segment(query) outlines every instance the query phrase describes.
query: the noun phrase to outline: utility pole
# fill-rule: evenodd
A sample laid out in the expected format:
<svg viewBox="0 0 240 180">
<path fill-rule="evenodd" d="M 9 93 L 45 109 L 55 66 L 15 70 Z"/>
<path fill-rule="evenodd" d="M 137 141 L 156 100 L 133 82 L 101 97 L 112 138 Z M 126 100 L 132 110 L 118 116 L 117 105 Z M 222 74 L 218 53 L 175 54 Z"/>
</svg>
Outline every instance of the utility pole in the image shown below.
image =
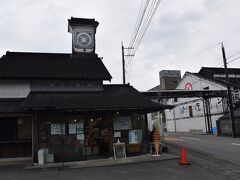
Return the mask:
<svg viewBox="0 0 240 180">
<path fill-rule="evenodd" d="M 125 64 L 125 56 L 135 56 L 133 54 L 125 55 L 124 52 L 125 49 L 133 49 L 133 47 L 130 47 L 124 48 L 123 43 L 122 41 L 121 45 L 122 51 L 122 64 L 123 78 L 123 84 L 126 84 L 126 80 L 125 75 L 126 75 Z"/>
<path fill-rule="evenodd" d="M 229 112 L 231 123 L 232 121 L 232 137 L 236 137 L 236 128 L 235 124 L 234 113 L 232 99 L 231 88 L 229 82 L 229 77 L 227 68 L 227 64 L 225 52 L 224 46 L 222 41 L 221 45 L 222 43 L 222 51 L 224 66 L 225 72 L 227 83 L 227 89 L 228 93 L 229 105 L 230 112 Z"/>
</svg>

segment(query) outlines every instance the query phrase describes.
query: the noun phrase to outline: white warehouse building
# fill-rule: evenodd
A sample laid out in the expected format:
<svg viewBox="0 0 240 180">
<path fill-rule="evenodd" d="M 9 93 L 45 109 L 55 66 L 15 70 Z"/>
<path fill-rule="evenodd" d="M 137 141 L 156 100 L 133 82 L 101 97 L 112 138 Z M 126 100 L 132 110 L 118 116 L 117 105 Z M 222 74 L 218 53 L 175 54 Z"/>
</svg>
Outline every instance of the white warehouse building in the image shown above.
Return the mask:
<svg viewBox="0 0 240 180">
<path fill-rule="evenodd" d="M 176 106 L 170 110 L 165 110 L 167 131 L 172 132 L 195 132 L 202 133 L 211 132 L 215 134 L 217 133 L 217 128 L 216 121 L 222 116 L 226 113 L 228 108 L 226 99 L 221 97 L 217 98 L 212 98 L 207 101 L 208 105 L 204 103 L 203 98 L 195 97 L 191 98 L 172 98 L 168 99 L 167 104 Z M 227 90 L 226 83 L 224 83 L 225 78 L 224 69 L 222 68 L 216 68 L 202 67 L 198 73 L 194 73 L 186 72 L 182 78 L 176 89 L 183 90 Z M 240 69 L 232 68 L 228 68 L 228 71 L 232 90 L 236 93 L 233 94 L 234 100 L 238 100 L 239 95 L 240 79 Z"/>
</svg>

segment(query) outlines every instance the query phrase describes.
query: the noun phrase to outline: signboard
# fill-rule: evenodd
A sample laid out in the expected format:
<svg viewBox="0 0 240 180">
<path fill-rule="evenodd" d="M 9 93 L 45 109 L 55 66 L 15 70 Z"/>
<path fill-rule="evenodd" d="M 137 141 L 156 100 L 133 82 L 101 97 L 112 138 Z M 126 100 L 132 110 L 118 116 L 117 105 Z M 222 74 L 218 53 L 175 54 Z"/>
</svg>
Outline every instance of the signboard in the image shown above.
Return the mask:
<svg viewBox="0 0 240 180">
<path fill-rule="evenodd" d="M 192 90 L 192 84 L 191 83 L 187 83 L 185 86 L 185 90 Z"/>
<path fill-rule="evenodd" d="M 127 130 L 132 128 L 132 124 L 131 117 L 120 117 L 116 119 L 115 118 L 113 125 L 114 130 Z"/>
<path fill-rule="evenodd" d="M 140 129 L 133 129 L 135 130 L 130 130 L 129 133 L 129 144 L 140 144 L 142 139 L 142 130 Z"/>
<path fill-rule="evenodd" d="M 126 158 L 126 156 L 125 143 L 113 143 L 114 158 L 116 160 L 118 158 Z"/>
<path fill-rule="evenodd" d="M 51 124 L 51 135 L 58 135 L 65 134 L 65 124 Z"/>
</svg>

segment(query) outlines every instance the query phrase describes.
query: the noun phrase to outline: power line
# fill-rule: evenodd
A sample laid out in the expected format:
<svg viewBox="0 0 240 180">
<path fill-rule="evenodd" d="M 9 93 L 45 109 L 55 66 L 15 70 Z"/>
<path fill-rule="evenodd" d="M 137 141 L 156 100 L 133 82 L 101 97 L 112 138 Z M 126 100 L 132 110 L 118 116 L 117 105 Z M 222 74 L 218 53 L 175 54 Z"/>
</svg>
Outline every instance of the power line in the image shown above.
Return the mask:
<svg viewBox="0 0 240 180">
<path fill-rule="evenodd" d="M 237 51 L 237 52 L 228 57 L 227 60 L 228 60 L 233 57 L 239 54 L 240 54 L 240 51 Z M 219 63 L 216 65 L 214 66 L 219 66 L 221 64 L 223 64 L 221 63 L 223 62 Z M 226 63 L 231 63 L 233 61 L 231 60 L 228 62 Z M 239 57 L 235 59 L 232 60 L 234 61 L 238 59 Z M 221 66 L 222 68 L 223 66 L 224 65 Z"/>
<path fill-rule="evenodd" d="M 239 59 L 240 59 L 240 56 L 231 60 L 227 61 L 227 65 L 228 64 Z M 221 67 L 222 68 L 224 65 L 221 66 Z M 233 57 L 232 55 L 231 57 Z M 236 55 L 236 54 L 235 53 L 235 55 Z M 220 64 L 220 63 L 219 62 L 219 64 Z"/>
<path fill-rule="evenodd" d="M 240 55 L 239 57 L 233 59 L 227 62 L 227 64 L 228 64 L 236 60 L 240 59 Z"/>
<path fill-rule="evenodd" d="M 146 8 L 147 10 L 147 15 L 145 10 L 142 18 L 140 23 L 141 25 L 142 26 L 138 28 L 138 32 L 135 34 L 134 41 L 130 44 L 132 48 L 134 49 L 130 50 L 130 54 L 135 54 L 146 32 L 147 28 L 148 28 L 151 21 L 161 1 L 162 0 L 154 0 L 149 4 L 149 0 L 148 3 L 148 7 Z M 129 65 L 133 58 L 130 58 L 129 63 L 128 61 L 127 66 Z"/>
<path fill-rule="evenodd" d="M 192 57 L 197 56 L 206 52 L 210 50 L 211 49 L 212 49 L 218 45 L 220 44 L 218 43 L 216 44 L 215 44 L 198 52 L 192 55 L 188 56 L 188 58 Z"/>
<path fill-rule="evenodd" d="M 136 52 L 143 38 L 148 27 L 150 22 L 151 22 L 152 18 L 154 15 L 158 6 L 157 5 L 157 1 L 155 0 L 153 0 L 151 5 L 145 20 L 142 30 L 140 33 L 138 40 L 137 42 L 136 40 L 136 45 L 133 47 L 135 47 L 133 51 L 134 51 L 134 53 Z M 158 1 L 159 2 L 160 4 L 160 1 Z"/>
<path fill-rule="evenodd" d="M 126 56 L 129 56 L 126 58 L 126 62 L 128 59 L 128 62 L 123 64 L 126 64 L 126 68 L 128 67 L 134 56 L 138 48 L 142 41 L 142 40 L 151 21 L 156 12 L 157 9 L 161 1 L 162 0 L 145 0 L 145 2 L 142 0 L 141 3 L 137 18 L 137 20 L 135 24 L 133 33 L 132 34 L 131 39 L 129 43 L 129 48 Z M 130 79 L 130 77 L 132 70 L 132 66 L 130 66 L 128 71 L 126 71 Z"/>
<path fill-rule="evenodd" d="M 154 15 L 158 6 L 161 1 L 162 0 L 153 0 L 148 9 L 147 15 L 145 15 L 144 21 L 142 26 L 137 37 L 135 42 L 134 45 L 133 53 L 135 53 L 137 50 L 143 38 L 148 27 L 150 22 L 151 22 L 152 18 Z"/>
<path fill-rule="evenodd" d="M 144 1 L 142 1 L 138 15 L 134 30 L 129 44 L 129 47 L 133 47 L 133 45 L 136 40 L 139 30 L 140 29 L 145 15 L 148 5 L 150 1 L 151 0 L 147 0 L 147 2 L 146 0 L 144 6 L 142 9 L 143 2 Z M 130 55 L 131 50 L 129 53 Z"/>
<path fill-rule="evenodd" d="M 229 57 L 226 59 L 228 59 L 235 56 L 236 55 L 240 53 L 240 51 L 237 52 Z"/>
</svg>

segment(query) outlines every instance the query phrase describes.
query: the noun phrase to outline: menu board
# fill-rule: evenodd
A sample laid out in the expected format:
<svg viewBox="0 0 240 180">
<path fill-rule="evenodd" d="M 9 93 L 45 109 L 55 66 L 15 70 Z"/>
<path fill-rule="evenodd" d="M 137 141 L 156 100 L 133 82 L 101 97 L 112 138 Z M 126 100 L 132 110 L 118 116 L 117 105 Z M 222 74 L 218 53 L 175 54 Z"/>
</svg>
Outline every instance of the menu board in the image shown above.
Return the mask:
<svg viewBox="0 0 240 180">
<path fill-rule="evenodd" d="M 119 158 L 126 158 L 126 156 L 125 143 L 113 143 L 114 158 L 115 160 Z"/>
<path fill-rule="evenodd" d="M 132 128 L 132 124 L 131 117 L 120 117 L 116 119 L 115 118 L 113 125 L 114 130 L 127 130 Z"/>
</svg>

